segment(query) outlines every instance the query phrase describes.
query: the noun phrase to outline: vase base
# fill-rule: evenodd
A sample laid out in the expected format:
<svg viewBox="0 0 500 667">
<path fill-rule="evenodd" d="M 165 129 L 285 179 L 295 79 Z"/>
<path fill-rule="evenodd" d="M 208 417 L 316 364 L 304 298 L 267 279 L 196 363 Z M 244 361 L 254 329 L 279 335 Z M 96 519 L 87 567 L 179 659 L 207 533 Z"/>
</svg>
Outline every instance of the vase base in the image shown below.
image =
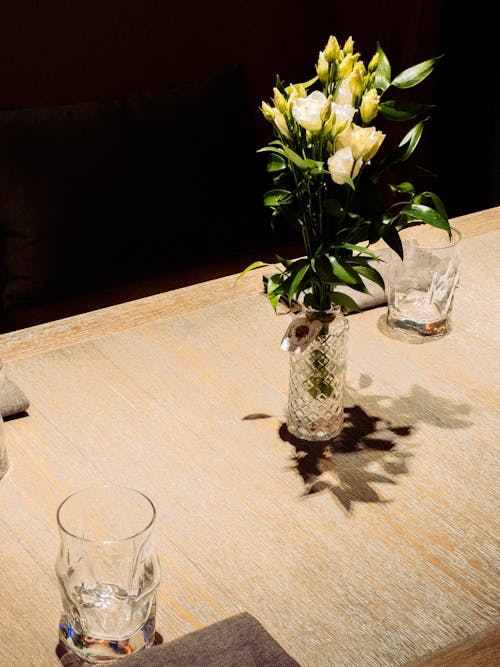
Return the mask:
<svg viewBox="0 0 500 667">
<path fill-rule="evenodd" d="M 288 421 L 286 425 L 290 434 L 302 440 L 323 442 L 331 440 L 337 437 L 342 433 L 343 425 L 343 420 L 338 418 L 331 419 L 321 419 L 313 423 L 305 424 L 299 420 L 292 423 Z"/>
</svg>

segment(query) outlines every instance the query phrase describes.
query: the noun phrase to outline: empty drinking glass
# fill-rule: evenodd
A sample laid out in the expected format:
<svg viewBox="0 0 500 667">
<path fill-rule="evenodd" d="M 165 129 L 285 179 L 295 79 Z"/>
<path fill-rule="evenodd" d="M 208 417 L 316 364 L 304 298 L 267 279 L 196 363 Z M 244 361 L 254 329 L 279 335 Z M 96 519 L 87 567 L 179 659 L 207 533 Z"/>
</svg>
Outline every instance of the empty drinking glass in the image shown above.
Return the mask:
<svg viewBox="0 0 500 667">
<path fill-rule="evenodd" d="M 66 498 L 58 508 L 57 518 L 60 535 L 60 548 L 55 568 L 60 588 L 63 609 L 59 627 L 59 637 L 76 655 L 90 662 L 110 661 L 135 653 L 153 644 L 155 632 L 156 590 L 160 581 L 160 568 L 155 546 L 154 529 L 156 510 L 150 499 L 137 490 L 113 485 L 103 485 L 80 490 Z"/>
<path fill-rule="evenodd" d="M 391 330 L 419 337 L 437 338 L 449 332 L 454 295 L 459 279 L 459 251 L 460 233 L 454 228 L 450 237 L 447 231 L 426 225 L 406 228 L 400 233 L 404 255 L 403 261 L 395 252 L 391 253 L 388 276 L 386 281 L 388 306 L 387 313 L 387 324 Z"/>
</svg>

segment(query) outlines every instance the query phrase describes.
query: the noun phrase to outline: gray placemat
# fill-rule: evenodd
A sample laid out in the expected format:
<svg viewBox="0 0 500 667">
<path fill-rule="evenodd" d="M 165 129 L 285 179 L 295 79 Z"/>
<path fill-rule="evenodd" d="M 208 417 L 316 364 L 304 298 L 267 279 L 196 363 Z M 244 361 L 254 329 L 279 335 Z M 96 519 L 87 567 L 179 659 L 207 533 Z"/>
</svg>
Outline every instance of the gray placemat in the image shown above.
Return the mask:
<svg viewBox="0 0 500 667">
<path fill-rule="evenodd" d="M 251 614 L 245 612 L 230 617 L 167 643 L 157 645 L 131 656 L 119 659 L 116 663 L 125 667 L 300 667 L 300 664 L 290 657 L 279 644 Z M 59 657 L 64 667 L 79 667 L 84 664 L 67 651 Z"/>
<path fill-rule="evenodd" d="M 0 385 L 0 413 L 3 419 L 4 418 L 25 412 L 29 406 L 29 401 L 25 393 L 12 381 L 8 377 L 4 377 L 3 381 Z"/>
</svg>

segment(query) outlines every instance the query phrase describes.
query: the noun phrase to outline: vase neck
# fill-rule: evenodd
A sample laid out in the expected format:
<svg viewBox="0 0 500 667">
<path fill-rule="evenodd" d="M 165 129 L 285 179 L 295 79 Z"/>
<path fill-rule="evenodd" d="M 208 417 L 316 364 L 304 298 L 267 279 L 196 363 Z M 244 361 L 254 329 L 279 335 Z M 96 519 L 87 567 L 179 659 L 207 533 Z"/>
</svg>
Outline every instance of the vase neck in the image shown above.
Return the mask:
<svg viewBox="0 0 500 667">
<path fill-rule="evenodd" d="M 304 314 L 308 320 L 312 321 L 317 320 L 327 323 L 333 321 L 337 317 L 341 315 L 342 313 L 341 307 L 337 305 L 333 305 L 326 309 L 321 309 L 315 308 L 310 306 L 304 307 Z"/>
</svg>

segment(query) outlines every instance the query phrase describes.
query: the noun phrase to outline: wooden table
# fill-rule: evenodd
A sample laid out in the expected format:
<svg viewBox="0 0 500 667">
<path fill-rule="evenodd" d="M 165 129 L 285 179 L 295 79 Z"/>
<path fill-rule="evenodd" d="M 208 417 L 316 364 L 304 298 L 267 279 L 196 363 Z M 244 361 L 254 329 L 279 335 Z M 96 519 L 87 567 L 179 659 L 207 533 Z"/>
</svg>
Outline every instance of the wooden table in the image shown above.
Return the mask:
<svg viewBox="0 0 500 667">
<path fill-rule="evenodd" d="M 372 667 L 404 665 L 458 642 L 482 662 L 425 662 L 417 664 L 492 664 L 497 653 L 499 537 L 498 514 L 499 387 L 498 360 L 499 207 L 452 221 L 463 232 L 461 282 L 456 294 L 451 334 L 425 345 L 392 340 L 380 329 L 385 306 L 350 316 L 347 416 L 343 445 L 357 450 L 331 453 L 321 445 L 300 448 L 283 437 L 288 377 L 288 356 L 278 346 L 289 318 L 276 316 L 260 290 L 260 276 L 252 273 L 236 284 L 232 276 L 0 336 L 0 352 L 7 376 L 25 390 L 31 403 L 28 415 L 4 423 L 11 468 L 0 484 L 0 664 L 10 667 L 44 667 L 58 664 L 55 654 L 60 604 L 54 571 L 58 542 L 55 514 L 59 502 L 72 491 L 89 483 L 106 481 L 138 487 L 152 498 L 159 511 L 157 534 L 163 579 L 158 594 L 158 630 L 165 642 L 243 610 L 251 612 L 303 667 Z"/>
</svg>

